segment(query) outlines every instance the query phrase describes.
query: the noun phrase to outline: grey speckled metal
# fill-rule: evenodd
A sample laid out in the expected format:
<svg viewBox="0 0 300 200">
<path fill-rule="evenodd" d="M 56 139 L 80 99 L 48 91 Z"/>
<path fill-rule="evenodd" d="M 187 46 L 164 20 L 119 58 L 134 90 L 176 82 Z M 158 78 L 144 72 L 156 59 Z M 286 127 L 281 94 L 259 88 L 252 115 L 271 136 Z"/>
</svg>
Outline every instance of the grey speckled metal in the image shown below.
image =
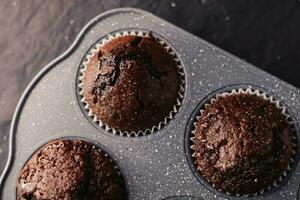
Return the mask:
<svg viewBox="0 0 300 200">
<path fill-rule="evenodd" d="M 191 196 L 203 199 L 241 199 L 237 197 L 228 197 L 215 192 L 209 189 L 198 180 L 189 165 L 185 150 L 185 132 L 189 129 L 188 125 L 194 110 L 205 97 L 218 89 L 233 85 L 253 85 L 262 88 L 271 94 L 275 94 L 289 108 L 289 112 L 293 115 L 295 125 L 300 119 L 300 90 L 211 45 L 204 41 L 144 11 L 128 8 L 123 8 L 107 12 L 93 19 L 81 32 L 72 46 L 62 55 L 45 67 L 31 83 L 23 95 L 16 110 L 11 129 L 10 140 L 10 153 L 8 162 L 0 180 L 1 192 L 1 199 L 5 200 L 16 199 L 16 183 L 17 177 L 23 165 L 36 149 L 51 139 L 63 137 L 79 137 L 94 141 L 107 149 L 118 164 L 126 180 L 129 195 L 129 199 L 163 199 L 175 196 Z M 186 89 L 183 104 L 174 119 L 161 129 L 150 135 L 139 137 L 123 137 L 109 133 L 92 125 L 82 112 L 78 103 L 76 89 L 76 76 L 82 59 L 90 47 L 101 38 L 109 33 L 128 28 L 148 30 L 163 36 L 176 50 L 184 66 L 186 77 Z M 287 182 L 275 191 L 263 196 L 251 197 L 251 199 L 297 199 L 297 193 L 300 182 L 300 167 L 298 163 Z M 299 144 L 299 137 L 296 138 Z"/>
<path fill-rule="evenodd" d="M 178 197 L 172 197 L 164 199 L 165 200 L 202 200 L 202 199 L 194 197 L 188 196 L 182 196 Z"/>
</svg>

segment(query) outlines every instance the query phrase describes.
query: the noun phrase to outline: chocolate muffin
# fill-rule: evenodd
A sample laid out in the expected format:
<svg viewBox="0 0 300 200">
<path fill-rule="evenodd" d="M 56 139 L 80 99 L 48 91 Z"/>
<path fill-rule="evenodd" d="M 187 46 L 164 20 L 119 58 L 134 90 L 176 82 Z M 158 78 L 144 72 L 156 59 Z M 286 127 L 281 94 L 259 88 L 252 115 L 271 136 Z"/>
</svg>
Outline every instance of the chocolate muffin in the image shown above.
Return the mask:
<svg viewBox="0 0 300 200">
<path fill-rule="evenodd" d="M 193 149 L 195 150 L 195 156 L 197 168 L 204 178 L 213 185 L 217 189 L 227 193 L 243 195 L 253 194 L 263 190 L 270 186 L 283 175 L 291 159 L 293 145 L 292 132 L 287 121 L 281 110 L 272 103 L 256 95 L 241 93 L 218 98 L 217 100 L 206 107 L 199 120 L 196 126 Z"/>
<path fill-rule="evenodd" d="M 131 36 L 121 36 L 110 41 L 100 48 L 98 52 L 94 54 L 86 65 L 86 70 L 84 73 L 82 86 L 84 99 L 95 116 L 108 126 L 117 130 L 132 132 L 133 131 L 143 131 L 156 125 L 167 117 L 177 102 L 180 83 L 176 62 L 163 46 L 158 43 L 155 38 L 150 35 L 149 37 Z"/>
<path fill-rule="evenodd" d="M 102 151 L 91 144 L 84 141 L 76 140 L 77 141 L 65 140 L 64 141 L 57 140 L 50 142 L 37 151 L 25 165 L 19 175 L 17 187 L 17 200 L 59 200 L 63 199 L 68 200 L 114 200 L 127 199 L 124 182 L 120 174 L 115 168 L 109 156 L 108 156 Z"/>
</svg>

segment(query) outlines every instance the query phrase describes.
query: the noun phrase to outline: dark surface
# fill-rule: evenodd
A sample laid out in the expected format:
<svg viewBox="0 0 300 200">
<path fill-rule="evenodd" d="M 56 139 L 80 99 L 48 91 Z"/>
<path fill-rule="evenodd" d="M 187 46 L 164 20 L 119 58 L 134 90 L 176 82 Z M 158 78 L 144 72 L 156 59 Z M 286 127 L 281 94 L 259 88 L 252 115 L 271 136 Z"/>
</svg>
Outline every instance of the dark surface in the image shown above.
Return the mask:
<svg viewBox="0 0 300 200">
<path fill-rule="evenodd" d="M 196 162 L 199 170 L 205 179 L 216 187 L 224 192 L 228 192 L 232 194 L 253 194 L 269 187 L 282 176 L 288 165 L 292 156 L 292 132 L 281 110 L 274 105 L 267 101 L 254 95 L 246 94 L 240 94 L 221 97 L 205 109 L 196 128 L 194 142 L 194 147 L 196 155 Z"/>
<path fill-rule="evenodd" d="M 25 165 L 19 177 L 17 189 L 18 193 L 18 200 L 22 200 L 33 199 L 37 200 L 46 199 L 51 200 L 70 199 L 111 200 L 123 200 L 127 199 L 123 178 L 114 167 L 114 164 L 109 156 L 107 156 L 105 152 L 97 148 L 90 143 L 79 140 L 70 141 L 72 140 L 56 140 L 48 143 L 35 153 L 29 161 Z"/>
<path fill-rule="evenodd" d="M 284 1 L 275 0 L 253 1 L 239 0 L 231 1 L 227 0 L 219 1 L 210 0 L 152 1 L 147 0 L 139 1 L 135 0 L 129 1 L 116 0 L 112 1 L 63 1 L 57 0 L 49 1 L 13 1 L 5 0 L 0 2 L 0 58 L 1 62 L 0 85 L 1 92 L 0 97 L 0 171 L 2 171 L 6 159 L 8 134 L 10 123 L 17 101 L 25 88 L 36 73 L 48 63 L 67 49 L 83 26 L 91 19 L 102 12 L 113 8 L 129 6 L 145 9 L 222 48 L 236 55 L 300 88 L 300 36 L 299 32 L 300 26 L 300 2 L 296 0 Z"/>
<path fill-rule="evenodd" d="M 153 126 L 157 126 L 161 122 L 170 114 L 176 104 L 179 97 L 180 86 L 179 73 L 177 69 L 176 63 L 171 55 L 167 53 L 166 49 L 156 41 L 154 37 L 125 36 L 114 39 L 102 47 L 98 52 L 94 54 L 86 65 L 86 70 L 83 76 L 83 95 L 93 114 L 104 123 L 117 130 L 132 132 L 144 131 L 147 129 L 151 130 Z"/>
</svg>

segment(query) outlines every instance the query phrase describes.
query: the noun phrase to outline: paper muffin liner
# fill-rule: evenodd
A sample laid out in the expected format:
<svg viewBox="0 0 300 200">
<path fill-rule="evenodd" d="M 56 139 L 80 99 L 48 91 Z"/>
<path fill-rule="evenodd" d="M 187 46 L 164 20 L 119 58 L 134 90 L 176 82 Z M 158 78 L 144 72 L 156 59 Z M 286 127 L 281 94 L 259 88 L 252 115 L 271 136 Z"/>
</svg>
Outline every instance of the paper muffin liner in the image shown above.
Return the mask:
<svg viewBox="0 0 300 200">
<path fill-rule="evenodd" d="M 184 97 L 185 87 L 185 76 L 184 69 L 179 58 L 171 46 L 163 39 L 150 31 L 135 30 L 125 31 L 127 30 L 121 31 L 109 34 L 98 42 L 89 50 L 84 59 L 80 67 L 79 75 L 78 80 L 78 85 L 80 101 L 83 105 L 86 113 L 89 118 L 100 127 L 109 132 L 123 136 L 141 136 L 145 135 L 150 134 L 160 129 L 165 125 L 171 120 L 173 119 L 181 106 Z M 109 126 L 100 120 L 93 112 L 88 103 L 85 99 L 83 95 L 84 90 L 83 87 L 83 79 L 87 68 L 87 64 L 89 63 L 91 58 L 106 44 L 112 40 L 119 37 L 128 36 L 133 36 L 148 37 L 152 36 L 158 44 L 160 44 L 173 59 L 176 65 L 180 84 L 179 89 L 177 96 L 176 103 L 173 108 L 165 118 L 160 122 L 152 127 L 145 130 L 133 131 L 127 131 L 119 130 Z"/>
<path fill-rule="evenodd" d="M 229 195 L 240 197 L 244 197 L 255 196 L 263 194 L 273 189 L 278 187 L 288 174 L 290 172 L 295 161 L 294 159 L 296 154 L 296 138 L 295 133 L 296 131 L 291 120 L 291 118 L 287 111 L 286 107 L 278 100 L 277 100 L 272 96 L 260 90 L 248 87 L 249 88 L 243 88 L 233 89 L 229 91 L 219 93 L 210 99 L 209 103 L 205 103 L 199 111 L 200 115 L 197 115 L 194 121 L 190 139 L 192 145 L 190 145 L 191 155 L 194 160 L 193 164 L 195 165 L 196 170 L 205 180 L 209 184 L 218 191 L 223 193 Z M 197 165 L 196 159 L 195 146 L 194 147 L 196 129 L 200 119 L 204 111 L 208 106 L 217 101 L 220 97 L 224 97 L 232 95 L 236 95 L 237 94 L 248 94 L 257 96 L 262 98 L 265 100 L 270 102 L 280 109 L 282 114 L 283 114 L 291 129 L 293 134 L 292 137 L 293 143 L 292 154 L 288 165 L 285 170 L 279 178 L 273 182 L 273 184 L 264 189 L 263 189 L 258 192 L 251 194 L 233 194 L 228 192 L 224 192 L 220 189 L 216 188 L 215 185 L 208 181 L 205 177 L 201 172 L 199 168 L 201 167 Z"/>
</svg>

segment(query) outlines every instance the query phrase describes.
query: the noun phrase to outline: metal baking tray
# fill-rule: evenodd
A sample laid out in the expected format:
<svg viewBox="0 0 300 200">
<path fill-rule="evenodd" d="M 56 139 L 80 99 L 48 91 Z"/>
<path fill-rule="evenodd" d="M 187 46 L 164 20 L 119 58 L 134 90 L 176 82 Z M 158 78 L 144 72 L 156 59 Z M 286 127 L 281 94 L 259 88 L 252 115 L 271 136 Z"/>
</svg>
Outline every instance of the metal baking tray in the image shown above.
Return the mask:
<svg viewBox="0 0 300 200">
<path fill-rule="evenodd" d="M 122 8 L 106 12 L 98 16 L 89 22 L 80 33 L 73 44 L 68 50 L 45 67 L 34 79 L 26 89 L 18 105 L 12 122 L 9 143 L 9 157 L 4 171 L 0 180 L 1 200 L 16 199 L 16 182 L 21 169 L 26 162 L 35 151 L 44 144 L 53 139 L 62 138 L 80 138 L 97 143 L 105 148 L 120 167 L 126 183 L 129 199 L 150 199 L 154 200 L 169 199 L 241 199 L 241 197 L 230 196 L 217 191 L 205 183 L 194 168 L 190 160 L 188 141 L 191 124 L 202 103 L 212 94 L 232 88 L 249 87 L 259 88 L 281 100 L 288 109 L 297 132 L 297 141 L 299 145 L 300 97 L 300 90 L 281 80 L 243 61 L 173 25 L 145 11 L 131 8 Z M 108 34 L 121 30 L 130 30 L 130 29 L 150 31 L 163 37 L 175 50 L 183 65 L 185 74 L 185 90 L 183 102 L 175 118 L 162 128 L 149 135 L 136 137 L 126 137 L 110 133 L 95 125 L 85 115 L 78 100 L 77 81 L 78 71 L 84 56 L 95 43 Z M 286 180 L 278 187 L 261 195 L 249 197 L 251 199 L 296 199 L 300 182 L 300 166 L 298 162 L 298 149 L 294 167 Z"/>
</svg>

